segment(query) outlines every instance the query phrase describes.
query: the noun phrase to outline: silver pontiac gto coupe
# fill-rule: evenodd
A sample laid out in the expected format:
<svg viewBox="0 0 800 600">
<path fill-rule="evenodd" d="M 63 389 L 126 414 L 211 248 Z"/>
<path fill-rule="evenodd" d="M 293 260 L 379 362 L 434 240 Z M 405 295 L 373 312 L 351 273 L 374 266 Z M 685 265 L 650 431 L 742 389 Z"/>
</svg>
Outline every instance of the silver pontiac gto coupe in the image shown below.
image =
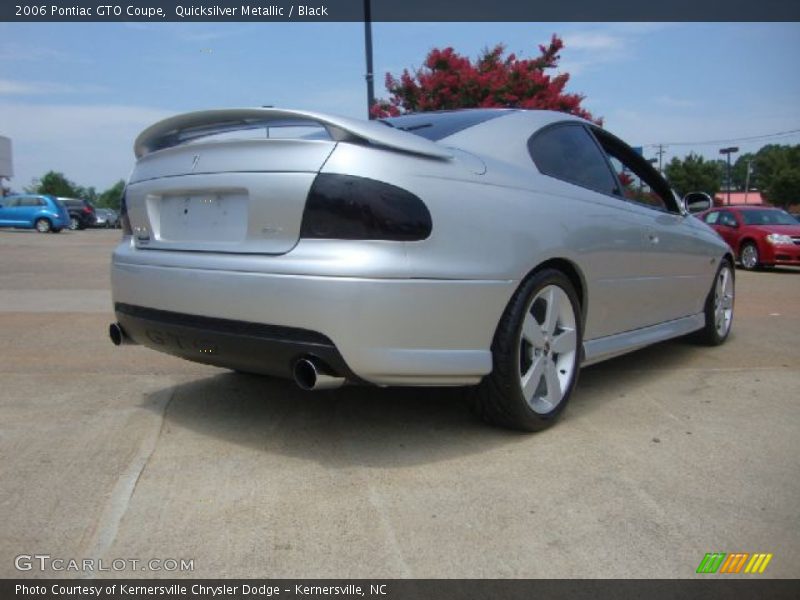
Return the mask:
<svg viewBox="0 0 800 600">
<path fill-rule="evenodd" d="M 109 331 L 114 344 L 135 343 L 188 359 L 241 371 L 293 378 L 304 389 L 334 388 L 346 382 L 382 386 L 475 386 L 470 396 L 478 413 L 490 422 L 525 430 L 538 430 L 551 424 L 565 408 L 582 366 L 690 332 L 711 346 L 724 342 L 732 326 L 734 295 L 733 255 L 716 233 L 689 213 L 709 208 L 707 195 L 679 199 L 655 169 L 625 143 L 594 124 L 559 112 L 506 109 L 481 109 L 413 114 L 376 121 L 364 121 L 311 112 L 273 109 L 231 109 L 189 113 L 164 120 L 143 131 L 134 143 L 137 161 L 122 199 L 124 238 L 113 254 L 112 281 L 116 320 Z"/>
</svg>

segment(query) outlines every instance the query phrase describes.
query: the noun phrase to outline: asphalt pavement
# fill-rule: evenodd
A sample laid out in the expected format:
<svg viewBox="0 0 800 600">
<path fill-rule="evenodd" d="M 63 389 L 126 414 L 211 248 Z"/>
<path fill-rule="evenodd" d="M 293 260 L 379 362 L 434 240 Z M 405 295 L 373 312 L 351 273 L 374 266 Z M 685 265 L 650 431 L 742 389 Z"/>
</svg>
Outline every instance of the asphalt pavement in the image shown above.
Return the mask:
<svg viewBox="0 0 800 600">
<path fill-rule="evenodd" d="M 106 334 L 112 316 L 109 286 L 109 259 L 119 231 L 84 231 L 53 235 L 0 229 L 0 577 L 79 577 L 87 574 L 53 568 L 17 571 L 18 556 L 49 555 L 52 559 L 123 559 L 126 567 L 101 576 L 322 578 L 397 577 L 560 578 L 565 577 L 690 578 L 707 552 L 773 553 L 763 577 L 800 577 L 800 269 L 737 273 L 736 315 L 730 341 L 720 348 L 705 348 L 678 339 L 582 370 L 577 391 L 559 424 L 534 436 L 490 428 L 475 420 L 465 406 L 461 390 L 348 388 L 308 394 L 289 382 L 244 375 L 183 361 L 139 347 L 113 347 Z M 129 560 L 192 561 L 192 571 L 144 570 Z"/>
</svg>

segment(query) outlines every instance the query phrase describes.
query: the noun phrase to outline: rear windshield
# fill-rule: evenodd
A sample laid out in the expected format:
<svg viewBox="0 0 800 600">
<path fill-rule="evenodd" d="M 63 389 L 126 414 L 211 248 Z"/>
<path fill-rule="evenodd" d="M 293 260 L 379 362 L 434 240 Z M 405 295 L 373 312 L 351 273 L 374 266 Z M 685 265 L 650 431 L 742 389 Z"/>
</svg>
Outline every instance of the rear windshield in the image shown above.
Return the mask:
<svg viewBox="0 0 800 600">
<path fill-rule="evenodd" d="M 415 134 L 433 141 L 437 141 L 463 130 L 477 125 L 492 119 L 508 114 L 509 110 L 487 109 L 466 109 L 457 111 L 443 112 L 417 113 L 382 119 L 379 121 L 391 126 Z"/>
<path fill-rule="evenodd" d="M 741 211 L 742 218 L 747 225 L 797 225 L 797 221 L 784 211 L 775 209 L 754 209 Z"/>
</svg>

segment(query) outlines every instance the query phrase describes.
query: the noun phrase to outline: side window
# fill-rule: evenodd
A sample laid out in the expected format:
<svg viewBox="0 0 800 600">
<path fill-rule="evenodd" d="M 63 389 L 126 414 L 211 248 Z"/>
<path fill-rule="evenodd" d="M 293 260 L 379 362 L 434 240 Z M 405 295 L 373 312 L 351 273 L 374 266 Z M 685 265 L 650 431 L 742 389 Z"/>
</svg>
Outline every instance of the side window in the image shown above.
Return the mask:
<svg viewBox="0 0 800 600">
<path fill-rule="evenodd" d="M 721 211 L 720 216 L 719 223 L 726 226 L 733 227 L 737 227 L 737 222 L 735 216 L 731 212 L 727 211 Z"/>
<path fill-rule="evenodd" d="M 39 198 L 33 197 L 24 197 L 19 200 L 19 206 L 26 207 L 34 207 L 39 205 Z"/>
<path fill-rule="evenodd" d="M 680 209 L 673 193 L 668 184 L 653 167 L 629 146 L 614 136 L 599 128 L 592 127 L 592 131 L 603 149 L 617 174 L 622 188 L 617 194 L 627 200 L 663 211 L 679 213 Z"/>
<path fill-rule="evenodd" d="M 530 138 L 528 148 L 532 159 L 539 171 L 546 175 L 606 194 L 614 194 L 617 190 L 617 184 L 601 152 L 590 135 L 580 123 L 568 123 L 547 127 Z"/>
<path fill-rule="evenodd" d="M 9 198 L 11 199 L 6 199 L 3 203 L 4 207 L 9 208 L 15 207 L 19 206 L 20 199 L 18 198 Z"/>
<path fill-rule="evenodd" d="M 719 218 L 720 213 L 718 211 L 714 211 L 707 214 L 704 219 L 705 223 L 712 225 L 717 223 Z"/>
</svg>

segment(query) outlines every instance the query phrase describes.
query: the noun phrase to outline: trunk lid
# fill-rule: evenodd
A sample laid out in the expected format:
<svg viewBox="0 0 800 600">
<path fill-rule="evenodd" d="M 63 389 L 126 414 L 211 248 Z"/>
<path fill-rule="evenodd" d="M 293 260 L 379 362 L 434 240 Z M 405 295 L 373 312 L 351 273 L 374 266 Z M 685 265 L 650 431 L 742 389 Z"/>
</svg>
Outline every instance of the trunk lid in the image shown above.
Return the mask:
<svg viewBox="0 0 800 600">
<path fill-rule="evenodd" d="M 137 247 L 160 250 L 279 254 L 290 251 L 297 244 L 307 194 L 315 177 L 337 144 L 331 140 L 277 139 L 264 138 L 193 143 L 162 149 L 141 157 L 132 173 L 126 192 L 127 209 Z"/>
</svg>

